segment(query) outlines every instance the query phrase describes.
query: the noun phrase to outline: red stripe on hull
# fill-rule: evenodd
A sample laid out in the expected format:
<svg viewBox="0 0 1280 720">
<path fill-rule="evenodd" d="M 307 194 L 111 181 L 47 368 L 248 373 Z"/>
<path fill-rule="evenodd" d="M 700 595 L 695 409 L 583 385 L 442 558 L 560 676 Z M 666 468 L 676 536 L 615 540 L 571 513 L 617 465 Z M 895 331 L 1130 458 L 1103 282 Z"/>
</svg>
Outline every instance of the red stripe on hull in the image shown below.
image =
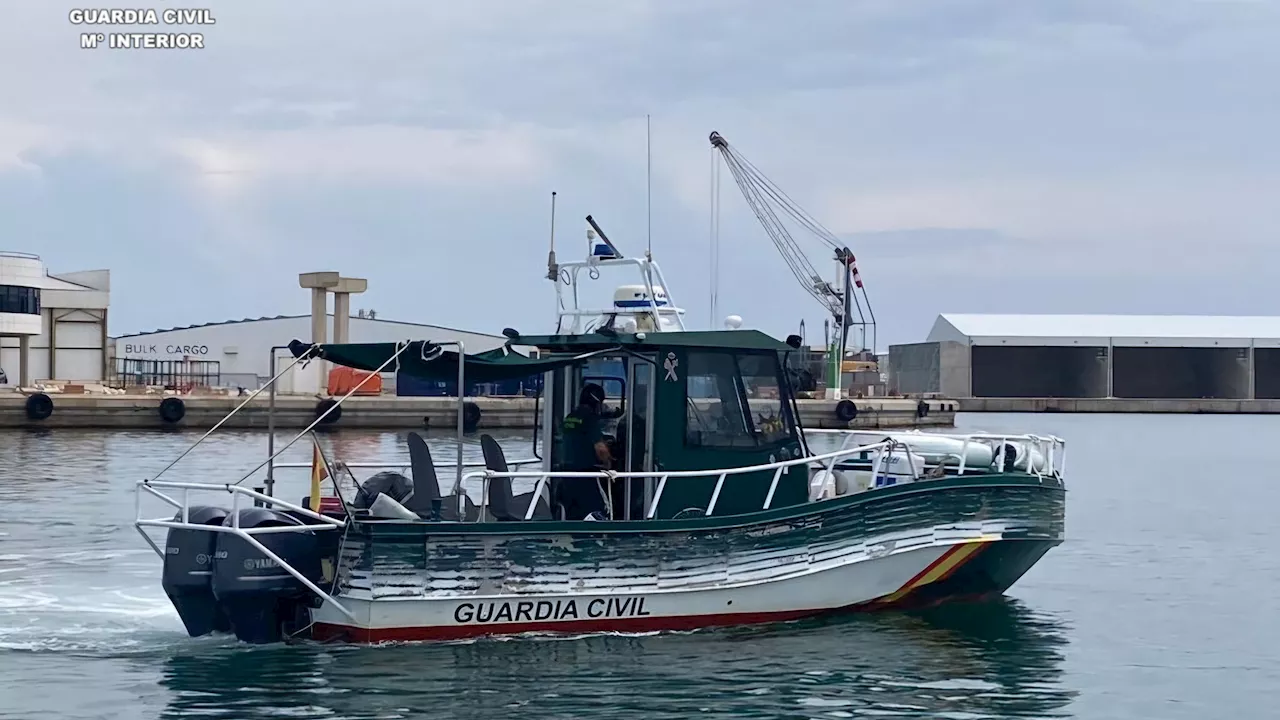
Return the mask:
<svg viewBox="0 0 1280 720">
<path fill-rule="evenodd" d="M 387 628 L 365 628 L 317 623 L 312 628 L 312 637 L 317 640 L 337 640 L 349 642 L 425 641 L 457 640 L 492 635 L 511 635 L 540 632 L 566 634 L 613 632 L 635 632 L 674 631 L 786 621 L 819 615 L 831 611 L 821 610 L 795 610 L 779 612 L 621 618 L 591 620 L 503 623 Z"/>
</svg>

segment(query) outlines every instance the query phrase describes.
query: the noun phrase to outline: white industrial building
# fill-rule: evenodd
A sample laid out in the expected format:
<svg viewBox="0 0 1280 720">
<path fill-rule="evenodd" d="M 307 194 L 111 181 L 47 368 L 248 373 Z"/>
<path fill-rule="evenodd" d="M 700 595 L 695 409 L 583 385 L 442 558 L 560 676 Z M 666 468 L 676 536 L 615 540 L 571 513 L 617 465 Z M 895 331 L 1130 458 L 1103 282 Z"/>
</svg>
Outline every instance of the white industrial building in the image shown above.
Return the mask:
<svg viewBox="0 0 1280 720">
<path fill-rule="evenodd" d="M 944 314 L 939 316 L 924 343 L 890 346 L 890 387 L 904 394 L 936 393 L 948 397 L 983 397 L 1233 399 L 1280 399 L 1280 316 L 1063 315 Z"/>
<path fill-rule="evenodd" d="M 71 383 L 103 381 L 107 376 L 107 318 L 110 295 L 110 272 L 105 270 L 50 274 L 38 255 L 0 251 L 0 385 L 30 385 L 52 381 Z"/>
<path fill-rule="evenodd" d="M 312 315 L 284 315 L 279 316 L 209 323 L 120 336 L 114 339 L 115 364 L 124 375 L 133 372 L 161 375 L 169 373 L 208 378 L 210 384 L 255 388 L 294 361 L 287 349 L 272 350 L 295 340 L 311 342 L 313 331 Z M 422 340 L 438 342 L 462 340 L 468 354 L 501 347 L 507 338 L 431 325 L 356 316 L 348 319 L 346 342 L 371 343 Z M 305 382 L 302 376 L 286 376 L 279 381 L 281 391 L 312 392 L 318 389 L 318 377 L 308 373 Z M 325 325 L 333 329 L 333 315 L 327 313 Z M 325 332 L 326 337 L 335 337 L 338 333 Z"/>
</svg>

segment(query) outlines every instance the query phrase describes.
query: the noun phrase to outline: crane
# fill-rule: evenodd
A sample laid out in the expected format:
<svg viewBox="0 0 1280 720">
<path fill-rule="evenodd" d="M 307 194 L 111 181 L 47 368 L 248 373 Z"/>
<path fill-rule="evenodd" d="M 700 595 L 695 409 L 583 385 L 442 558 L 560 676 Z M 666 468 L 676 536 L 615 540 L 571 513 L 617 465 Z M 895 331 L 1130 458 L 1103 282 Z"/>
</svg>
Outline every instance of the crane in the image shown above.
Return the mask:
<svg viewBox="0 0 1280 720">
<path fill-rule="evenodd" d="M 839 395 L 841 366 L 848 342 L 848 331 L 855 326 L 860 329 L 862 350 L 867 351 L 866 334 L 869 329 L 872 336 L 871 350 L 876 347 L 875 319 L 865 287 L 857 268 L 854 254 L 833 234 L 797 204 L 744 157 L 719 132 L 712 132 L 709 139 L 713 149 L 719 152 L 749 206 L 769 236 L 800 285 L 825 308 L 835 321 L 838 339 L 831 351 L 832 376 L 828 388 L 834 387 Z M 790 217 L 811 234 L 817 237 L 831 251 L 840 270 L 839 287 L 823 278 L 805 254 L 779 217 L 779 212 Z"/>
</svg>

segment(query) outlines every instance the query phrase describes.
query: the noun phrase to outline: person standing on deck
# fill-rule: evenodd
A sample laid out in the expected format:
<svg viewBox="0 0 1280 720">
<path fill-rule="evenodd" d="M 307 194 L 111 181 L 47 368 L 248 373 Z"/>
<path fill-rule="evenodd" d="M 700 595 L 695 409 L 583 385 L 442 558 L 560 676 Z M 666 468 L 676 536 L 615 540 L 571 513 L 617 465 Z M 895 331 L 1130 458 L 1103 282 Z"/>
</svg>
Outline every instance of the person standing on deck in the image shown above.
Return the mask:
<svg viewBox="0 0 1280 720">
<path fill-rule="evenodd" d="M 582 388 L 577 407 L 566 416 L 562 424 L 564 444 L 563 470 L 569 472 L 597 472 L 611 468 L 613 459 L 604 438 L 600 422 L 607 414 L 604 407 L 605 393 L 604 388 L 595 383 L 588 383 Z M 558 478 L 557 501 L 565 507 L 566 520 L 580 520 L 593 512 L 606 512 L 606 503 L 597 478 Z"/>
</svg>

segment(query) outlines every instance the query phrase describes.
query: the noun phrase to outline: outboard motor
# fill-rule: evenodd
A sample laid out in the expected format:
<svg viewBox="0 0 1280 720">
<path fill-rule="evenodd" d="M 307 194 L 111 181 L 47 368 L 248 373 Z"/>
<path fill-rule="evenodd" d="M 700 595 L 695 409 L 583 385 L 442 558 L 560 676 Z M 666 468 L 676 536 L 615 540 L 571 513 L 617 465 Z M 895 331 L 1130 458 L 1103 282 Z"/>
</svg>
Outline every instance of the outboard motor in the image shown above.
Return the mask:
<svg viewBox="0 0 1280 720">
<path fill-rule="evenodd" d="M 241 538 L 231 533 L 219 533 L 212 583 L 213 593 L 226 614 L 232 630 L 240 641 L 254 643 L 269 643 L 281 640 L 287 632 L 307 626 L 307 609 L 313 605 L 316 596 L 286 570 Z M 254 538 L 314 583 L 322 585 L 321 557 L 327 552 L 314 531 L 257 534 Z M 239 510 L 239 524 L 242 529 L 306 524 L 292 515 L 266 508 L 255 507 Z M 227 516 L 222 525 L 232 526 L 234 516 Z M 337 536 L 337 531 L 322 534 Z"/>
<path fill-rule="evenodd" d="M 230 626 L 215 597 L 211 585 L 215 550 L 220 533 L 213 531 L 170 528 L 167 535 L 162 574 L 162 587 L 173 604 L 190 636 L 197 637 L 216 632 L 230 632 Z M 209 506 L 194 506 L 189 508 L 188 521 L 193 524 L 221 526 L 228 514 L 228 509 Z M 182 521 L 180 513 L 173 518 L 175 522 Z"/>
</svg>

